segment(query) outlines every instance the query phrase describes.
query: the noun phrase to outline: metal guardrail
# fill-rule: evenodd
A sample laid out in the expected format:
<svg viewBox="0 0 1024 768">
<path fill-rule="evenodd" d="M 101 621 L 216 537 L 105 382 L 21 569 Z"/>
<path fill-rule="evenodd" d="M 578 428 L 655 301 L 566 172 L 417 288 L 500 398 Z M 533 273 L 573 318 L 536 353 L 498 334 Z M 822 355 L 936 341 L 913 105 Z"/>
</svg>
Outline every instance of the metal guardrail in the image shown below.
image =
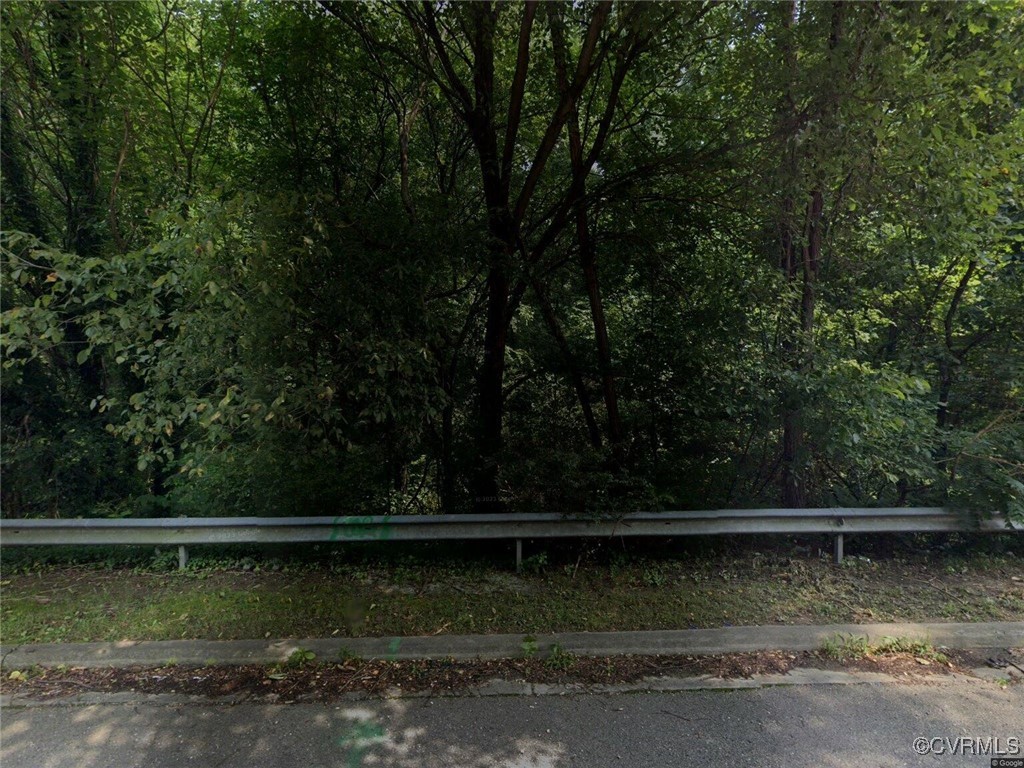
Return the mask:
<svg viewBox="0 0 1024 768">
<path fill-rule="evenodd" d="M 813 509 L 761 509 L 634 513 L 616 519 L 592 520 L 547 513 L 523 514 L 414 515 L 376 516 L 300 517 L 101 519 L 0 519 L 0 546 L 85 545 L 136 545 L 179 546 L 179 565 L 186 565 L 188 544 L 210 544 L 515 539 L 517 569 L 521 564 L 523 538 L 650 536 L 664 537 L 718 534 L 834 534 L 836 562 L 843 558 L 843 534 L 854 533 L 981 531 L 986 532 L 1024 531 L 1024 526 L 1013 525 L 1000 515 L 977 519 L 965 513 L 942 508 L 821 508 Z"/>
</svg>

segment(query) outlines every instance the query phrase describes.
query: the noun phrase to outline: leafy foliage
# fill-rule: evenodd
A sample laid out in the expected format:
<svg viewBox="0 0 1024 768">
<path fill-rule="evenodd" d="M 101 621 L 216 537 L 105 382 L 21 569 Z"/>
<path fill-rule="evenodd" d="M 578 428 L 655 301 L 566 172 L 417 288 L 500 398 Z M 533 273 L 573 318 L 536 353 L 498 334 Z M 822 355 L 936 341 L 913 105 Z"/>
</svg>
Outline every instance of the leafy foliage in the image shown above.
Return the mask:
<svg viewBox="0 0 1024 768">
<path fill-rule="evenodd" d="M 3 508 L 10 515 L 423 513 L 489 508 L 607 516 L 636 508 L 792 503 L 857 505 L 948 504 L 1024 516 L 1024 218 L 1020 207 L 1022 114 L 1021 17 L 1012 4 L 878 5 L 854 4 L 631 4 L 186 4 L 10 2 L 2 7 Z"/>
</svg>

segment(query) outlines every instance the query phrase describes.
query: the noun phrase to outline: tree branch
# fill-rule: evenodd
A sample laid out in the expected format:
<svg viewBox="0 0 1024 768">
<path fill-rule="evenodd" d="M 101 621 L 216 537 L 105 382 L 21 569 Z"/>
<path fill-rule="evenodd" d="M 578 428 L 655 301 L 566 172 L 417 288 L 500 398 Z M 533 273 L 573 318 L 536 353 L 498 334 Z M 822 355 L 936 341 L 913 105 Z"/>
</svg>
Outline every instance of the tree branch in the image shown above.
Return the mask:
<svg viewBox="0 0 1024 768">
<path fill-rule="evenodd" d="M 529 62 L 529 50 L 532 27 L 537 7 L 536 0 L 529 0 L 526 4 L 520 30 L 516 65 L 511 90 L 508 119 L 501 162 L 502 183 L 505 196 L 508 196 L 516 140 L 520 122 Z"/>
</svg>

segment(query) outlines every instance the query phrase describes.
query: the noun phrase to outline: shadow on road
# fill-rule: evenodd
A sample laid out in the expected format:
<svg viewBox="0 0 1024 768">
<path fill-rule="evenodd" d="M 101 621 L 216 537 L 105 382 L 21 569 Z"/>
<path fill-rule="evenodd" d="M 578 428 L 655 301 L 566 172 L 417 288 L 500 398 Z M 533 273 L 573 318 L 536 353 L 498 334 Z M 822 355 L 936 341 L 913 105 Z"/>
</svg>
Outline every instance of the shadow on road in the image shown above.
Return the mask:
<svg viewBox="0 0 1024 768">
<path fill-rule="evenodd" d="M 989 765 L 987 756 L 917 755 L 913 739 L 967 736 L 1005 740 L 1024 735 L 1024 687 L 1002 689 L 991 683 L 961 681 L 943 684 L 823 686 L 605 696 L 405 699 L 333 705 L 311 704 L 274 705 L 126 704 L 8 708 L 2 715 L 2 761 L 5 768 L 76 768 L 200 766 L 287 766 L 487 768 L 560 768 L 564 766 L 776 766 L 818 768 L 849 766 Z"/>
</svg>

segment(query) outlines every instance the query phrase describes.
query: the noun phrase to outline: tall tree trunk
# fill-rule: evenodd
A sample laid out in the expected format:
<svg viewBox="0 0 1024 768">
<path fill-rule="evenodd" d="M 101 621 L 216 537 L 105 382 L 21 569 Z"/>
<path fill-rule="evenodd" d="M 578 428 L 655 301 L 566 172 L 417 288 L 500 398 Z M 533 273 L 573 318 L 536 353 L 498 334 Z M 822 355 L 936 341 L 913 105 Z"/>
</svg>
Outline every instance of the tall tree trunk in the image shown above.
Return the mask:
<svg viewBox="0 0 1024 768">
<path fill-rule="evenodd" d="M 593 245 L 588 233 L 581 241 L 581 264 L 590 306 L 602 386 L 602 391 L 608 419 L 609 438 L 617 465 L 621 465 L 624 459 L 623 450 L 623 428 L 619 410 L 615 375 L 613 367 L 611 349 L 603 305 L 599 287 L 596 262 Z"/>
<path fill-rule="evenodd" d="M 508 305 L 510 282 L 506 269 L 497 258 L 488 273 L 487 284 L 488 299 L 482 361 L 479 378 L 480 435 L 478 452 L 475 494 L 475 507 L 482 512 L 500 510 L 498 475 L 500 456 L 503 446 L 504 393 L 503 389 L 508 325 L 506 320 Z"/>
<path fill-rule="evenodd" d="M 454 510 L 455 502 L 454 432 L 454 375 L 456 366 L 453 360 L 452 365 L 443 367 L 441 376 L 442 380 L 442 387 L 446 396 L 446 403 L 442 412 L 439 471 L 440 477 L 440 495 L 442 511 L 448 514 Z"/>
<path fill-rule="evenodd" d="M 799 152 L 796 142 L 802 116 L 798 114 L 794 88 L 798 74 L 796 53 L 790 33 L 797 19 L 796 2 L 782 6 L 783 58 L 787 79 L 781 99 L 779 123 L 782 137 L 785 142 L 782 181 L 788 191 L 783 200 L 781 215 L 781 266 L 791 287 L 800 279 L 800 299 L 792 316 L 798 328 L 795 332 L 784 331 L 783 351 L 791 367 L 803 376 L 813 369 L 816 299 L 816 287 L 821 256 L 824 221 L 823 173 L 817 167 L 811 172 L 811 190 L 803 211 L 799 259 L 797 253 L 794 195 L 802 184 Z M 811 463 L 806 453 L 803 408 L 798 394 L 790 392 L 784 404 L 782 419 L 782 501 L 785 507 L 804 507 L 808 504 L 807 471 Z M 831 80 L 819 97 L 814 117 L 820 124 L 823 135 L 832 127 L 838 105 L 839 93 L 835 82 Z M 833 2 L 828 43 L 828 66 L 833 66 L 835 52 L 842 39 L 845 8 L 843 2 Z"/>
<path fill-rule="evenodd" d="M 98 196 L 98 129 L 95 106 L 96 96 L 93 92 L 82 31 L 82 9 L 80 5 L 58 1 L 48 8 L 57 40 L 55 54 L 57 69 L 63 87 L 58 98 L 67 119 L 66 131 L 71 153 L 71 168 L 68 188 L 72 191 L 67 200 L 65 247 L 83 257 L 95 255 L 101 242 L 95 227 L 99 219 Z"/>
<path fill-rule="evenodd" d="M 606 319 L 599 285 L 595 244 L 590 229 L 585 201 L 586 186 L 585 182 L 586 170 L 583 165 L 582 144 L 577 110 L 574 108 L 568 124 L 570 155 L 574 175 L 578 180 L 576 187 L 575 213 L 577 240 L 580 253 L 580 261 L 590 308 L 603 394 L 608 421 L 609 437 L 616 463 L 621 466 L 624 458 L 622 451 L 623 429 L 619 411 L 615 377 Z"/>
<path fill-rule="evenodd" d="M 570 193 L 573 199 L 577 241 L 585 287 L 590 308 L 603 395 L 608 422 L 608 433 L 616 465 L 621 466 L 624 460 L 623 449 L 623 429 L 619 410 L 615 375 L 612 362 L 611 348 L 598 277 L 596 247 L 590 228 L 585 200 L 586 180 L 589 170 L 584 157 L 577 104 L 573 100 L 567 123 L 570 160 L 573 177 Z M 566 62 L 567 56 L 562 21 L 557 10 L 549 9 L 557 85 L 564 97 L 570 88 Z M 624 54 L 620 56 L 614 71 L 612 89 L 608 100 L 615 102 L 625 73 Z M 598 133 L 600 142 L 607 134 L 607 124 Z"/>
<path fill-rule="evenodd" d="M 791 347 L 797 369 L 803 375 L 811 370 L 814 360 L 814 328 L 816 301 L 815 289 L 821 254 L 821 240 L 823 197 L 820 189 L 815 189 L 811 194 L 805 213 L 806 224 L 799 268 L 802 283 L 799 310 L 800 332 Z M 807 464 L 804 444 L 803 409 L 799 404 L 788 403 L 783 415 L 783 504 L 787 507 L 798 508 L 807 506 L 807 487 L 805 473 Z M 792 241 L 790 239 L 788 252 L 787 277 L 794 282 L 797 277 Z"/>
<path fill-rule="evenodd" d="M 972 258 L 958 283 L 943 319 L 943 340 L 944 344 L 943 355 L 939 363 L 939 374 L 938 401 L 936 411 L 936 425 L 941 430 L 947 426 L 948 418 L 948 402 L 952 387 L 954 369 L 960 364 L 963 351 L 954 348 L 954 324 L 956 315 L 978 266 L 978 262 Z"/>
<path fill-rule="evenodd" d="M 97 229 L 100 219 L 98 185 L 99 178 L 97 97 L 90 77 L 82 25 L 82 6 L 73 3 L 57 2 L 47 8 L 54 32 L 56 69 L 62 85 L 58 100 L 66 121 L 65 132 L 71 155 L 66 186 L 64 247 L 84 259 L 98 255 L 102 244 L 102 239 Z M 95 397 L 103 391 L 103 378 L 100 363 L 92 357 L 77 365 L 88 397 Z M 65 329 L 66 337 L 75 349 L 86 348 L 88 340 L 77 322 L 70 322 Z"/>
<path fill-rule="evenodd" d="M 567 339 L 559 323 L 553 307 L 542 284 L 532 276 L 530 282 L 536 296 L 549 332 L 556 342 L 568 369 L 569 377 L 580 404 L 590 441 L 593 447 L 600 448 L 602 444 L 601 434 L 590 403 L 589 393 Z"/>
<path fill-rule="evenodd" d="M 475 482 L 474 508 L 482 512 L 500 512 L 499 477 L 500 456 L 503 448 L 504 382 L 511 282 L 510 266 L 517 239 L 517 227 L 510 213 L 509 189 L 503 178 L 497 138 L 494 109 L 494 33 L 498 12 L 489 2 L 473 8 L 473 64 L 474 107 L 469 117 L 471 135 L 479 157 L 484 197 L 488 212 L 488 273 L 486 283 L 487 301 L 482 360 L 479 375 L 479 402 L 480 432 Z"/>
<path fill-rule="evenodd" d="M 798 183 L 799 169 L 796 146 L 797 118 L 794 90 L 797 74 L 796 56 L 791 34 L 796 17 L 796 2 L 790 2 L 779 6 L 783 31 L 782 50 L 785 83 L 778 111 L 779 130 L 783 141 L 783 160 L 780 172 L 781 183 L 786 191 L 781 204 L 779 228 L 780 246 L 779 266 L 789 284 L 793 285 L 798 278 L 799 270 L 794 221 L 796 210 L 792 189 Z M 785 393 L 782 411 L 781 481 L 782 503 L 784 507 L 797 508 L 806 506 L 805 484 L 799 464 L 803 443 L 802 413 L 794 393 Z M 782 353 L 787 365 L 794 366 L 799 355 L 799 342 L 783 318 Z"/>
<path fill-rule="evenodd" d="M 970 350 L 970 345 L 957 350 L 954 345 L 954 326 L 956 315 L 967 291 L 971 280 L 977 270 L 978 262 L 972 259 L 958 283 L 943 319 L 943 347 L 939 361 L 938 399 L 936 405 L 936 425 L 939 432 L 940 441 L 934 454 L 934 459 L 940 470 L 949 457 L 949 447 L 944 433 L 949 424 L 949 404 L 956 368 L 961 365 L 964 355 Z"/>
</svg>

